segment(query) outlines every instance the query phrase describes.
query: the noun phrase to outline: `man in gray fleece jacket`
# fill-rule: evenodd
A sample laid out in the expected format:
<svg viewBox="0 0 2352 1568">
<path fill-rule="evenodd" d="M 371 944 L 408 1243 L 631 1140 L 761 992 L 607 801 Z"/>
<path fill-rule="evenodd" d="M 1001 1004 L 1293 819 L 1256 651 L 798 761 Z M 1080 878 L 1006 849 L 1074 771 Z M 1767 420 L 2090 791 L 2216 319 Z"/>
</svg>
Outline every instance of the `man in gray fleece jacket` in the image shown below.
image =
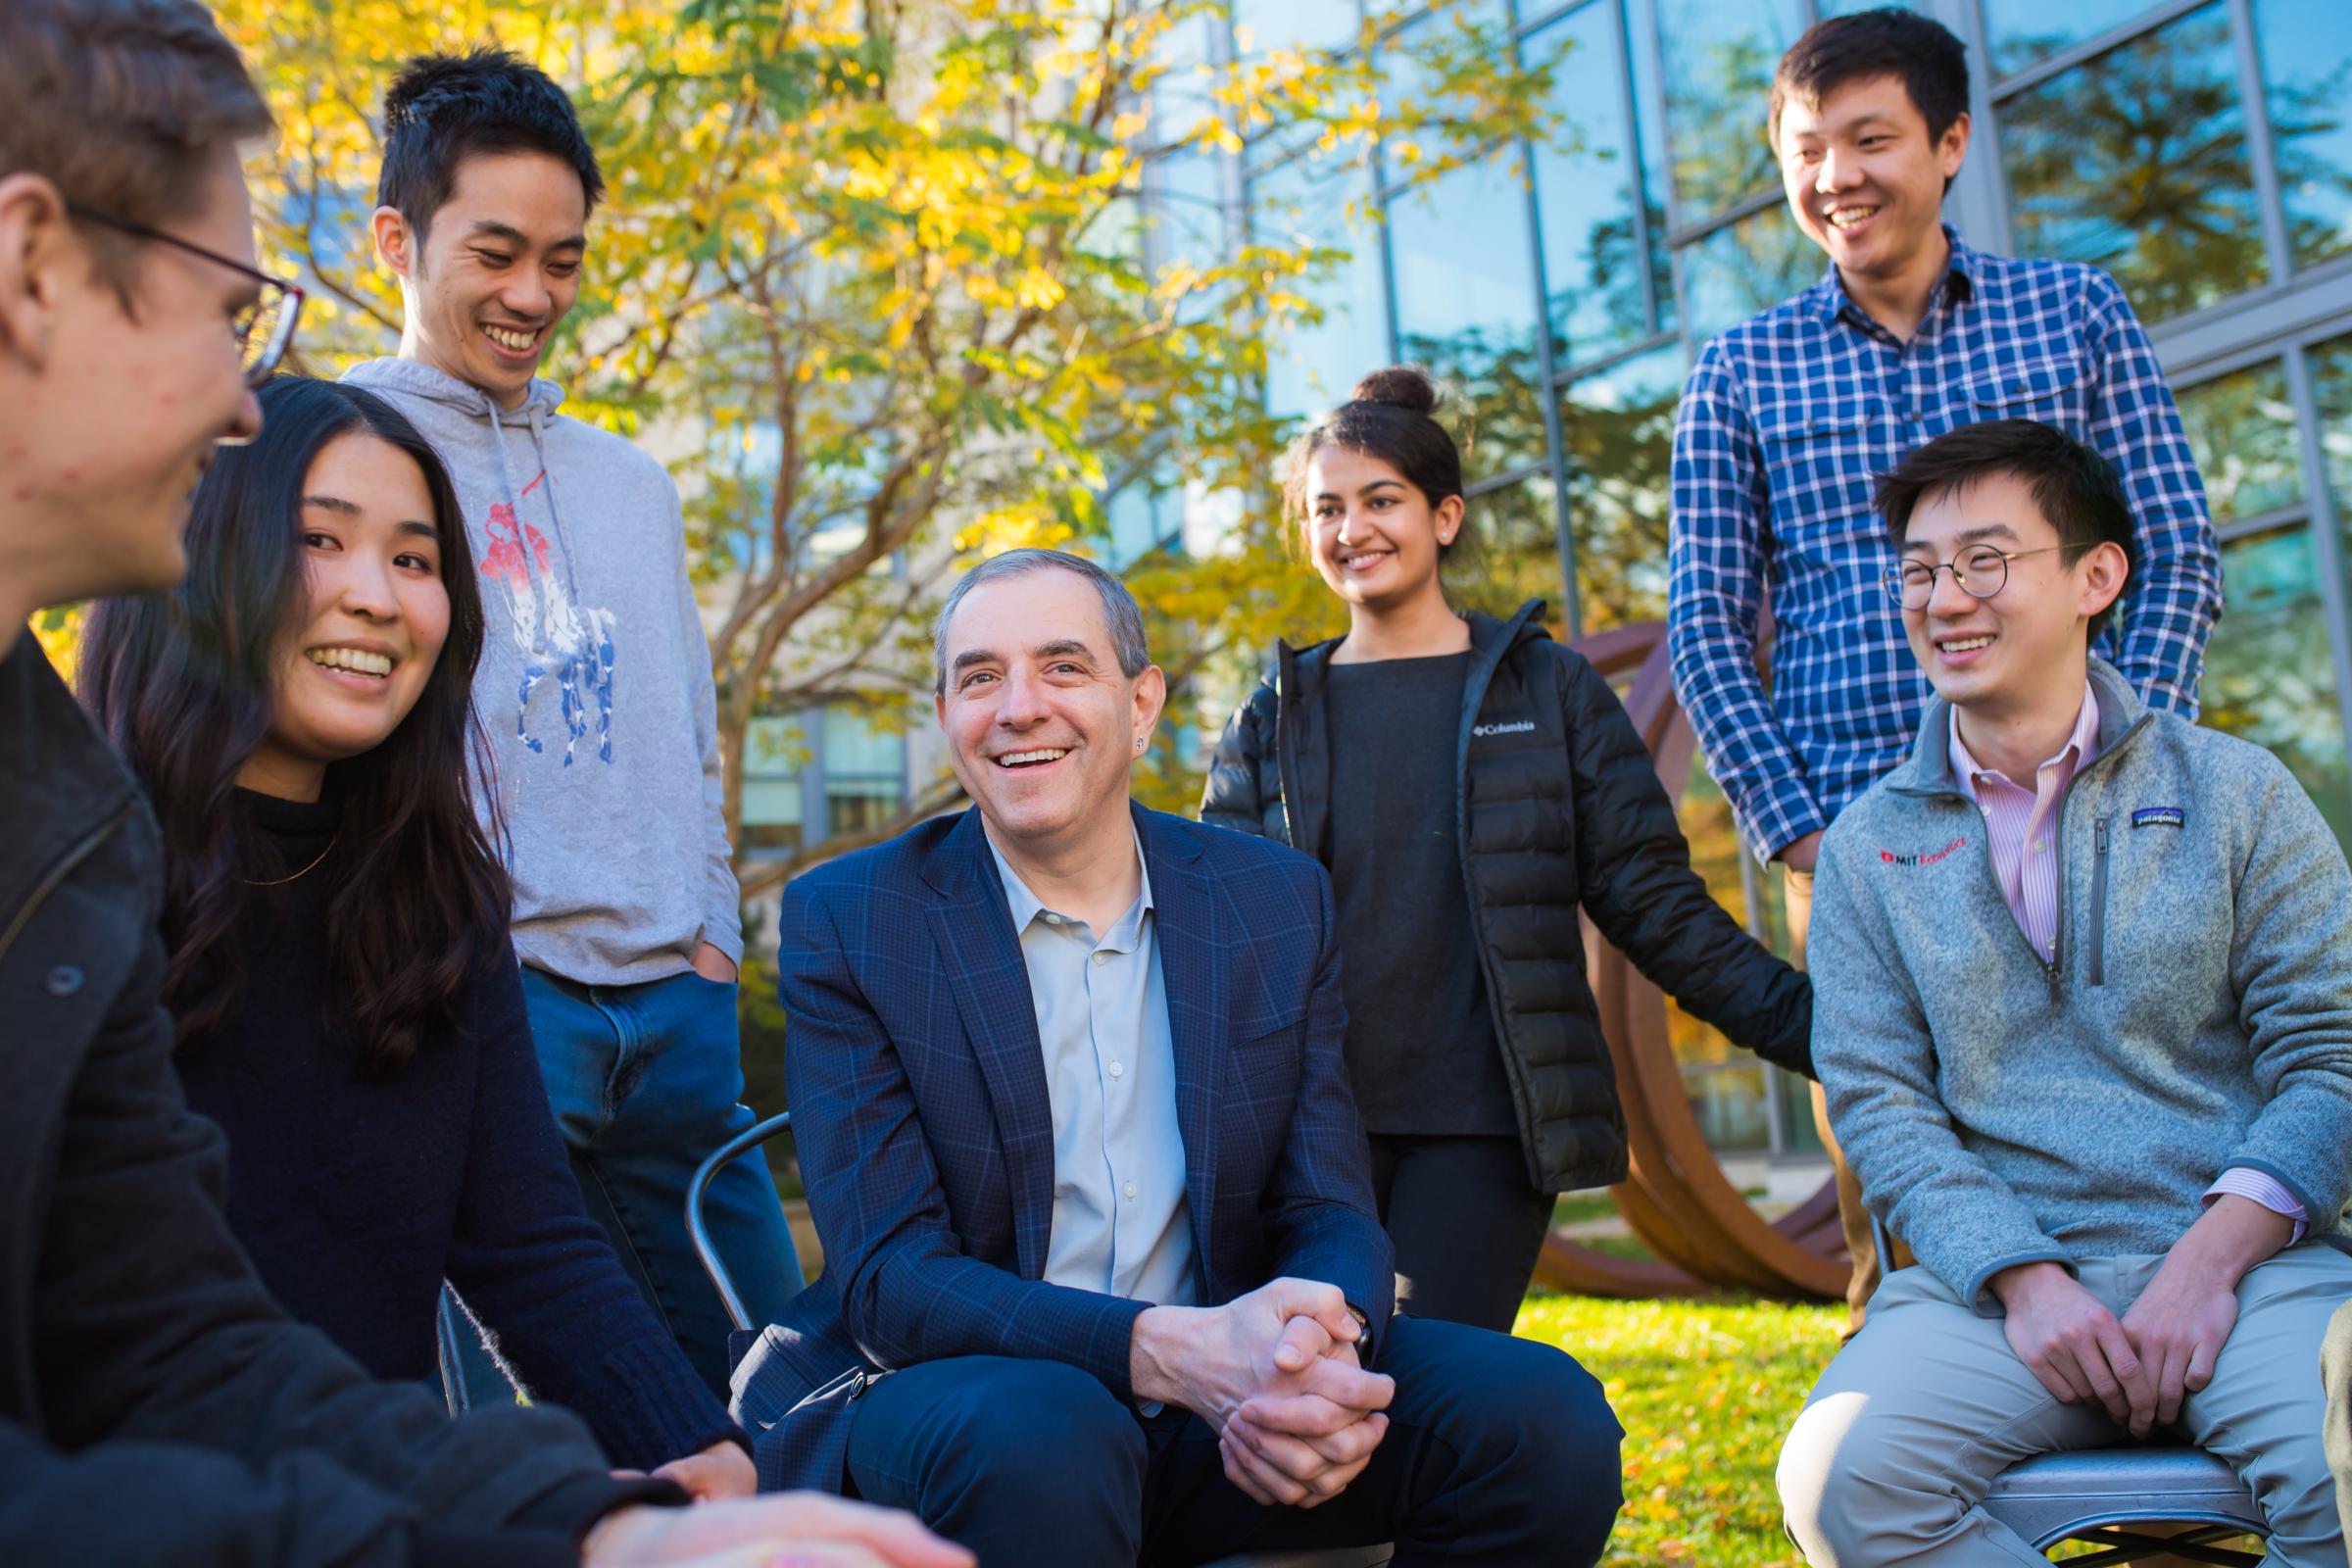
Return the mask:
<svg viewBox="0 0 2352 1568">
<path fill-rule="evenodd" d="M 1828 1368 L 1787 1441 L 1778 1476 L 1790 1530 L 1814 1565 L 2042 1563 L 2041 1556 L 1979 1506 L 1993 1477 L 2033 1453 L 2113 1444 L 2159 1428 L 2216 1453 L 2246 1479 L 2272 1529 L 2270 1560 L 2293 1568 L 2347 1560 L 2322 1446 L 2321 1341 L 2330 1314 L 2352 1295 L 2344 1212 L 2352 1163 L 2352 870 L 2294 777 L 2266 751 L 2144 707 L 2086 644 L 2130 573 L 2126 498 L 2105 461 L 2061 433 L 2031 421 L 1992 421 L 1932 441 L 1883 481 L 1879 500 L 1898 554 L 1886 586 L 1936 692 L 1911 760 L 1843 812 L 1823 845 L 1813 938 L 1816 1063 L 1870 1209 L 1920 1260 L 1882 1284 L 1864 1329 Z"/>
<path fill-rule="evenodd" d="M 576 299 L 601 173 L 567 97 L 544 73 L 506 52 L 413 60 L 388 88 L 374 245 L 401 282 L 406 317 L 399 357 L 360 364 L 345 378 L 387 397 L 416 422 L 445 458 L 464 511 L 489 626 L 474 691 L 511 849 L 514 934 L 540 1063 L 588 1205 L 698 1370 L 726 1396 L 728 1320 L 689 1247 L 682 1212 L 697 1163 L 746 1125 L 734 984 L 743 942 L 726 826 L 710 654 L 688 573 L 678 494 L 662 465 L 610 432 L 561 414 L 562 389 L 536 375 L 552 334 Z M 720 1170 L 706 1202 L 712 1233 L 748 1306 L 770 1322 L 801 1284 L 790 1232 L 763 1161 L 743 1158 Z M 476 1393 L 500 1394 L 485 1363 L 475 1365 Z"/>
</svg>

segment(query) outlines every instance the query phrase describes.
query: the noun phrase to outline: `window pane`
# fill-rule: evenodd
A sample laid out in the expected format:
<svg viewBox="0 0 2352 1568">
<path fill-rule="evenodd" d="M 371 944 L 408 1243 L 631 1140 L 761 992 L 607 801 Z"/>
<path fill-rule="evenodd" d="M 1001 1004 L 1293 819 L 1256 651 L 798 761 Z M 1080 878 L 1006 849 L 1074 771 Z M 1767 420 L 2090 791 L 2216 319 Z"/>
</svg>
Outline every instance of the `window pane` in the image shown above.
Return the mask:
<svg viewBox="0 0 2352 1568">
<path fill-rule="evenodd" d="M 894 819 L 902 808 L 904 798 L 903 782 L 897 779 L 836 779 L 829 775 L 825 786 L 828 836 L 884 826 Z"/>
<path fill-rule="evenodd" d="M 828 707 L 823 713 L 823 764 L 828 780 L 845 775 L 879 775 L 903 779 L 905 770 L 905 737 L 901 733 L 879 729 L 859 710 L 843 707 Z"/>
<path fill-rule="evenodd" d="M 2307 362 L 2314 384 L 2326 484 L 2332 503 L 2341 545 L 2338 559 L 2352 564 L 2352 336 L 2346 334 L 2308 351 Z M 2352 594 L 2352 564 L 2348 564 L 2347 592 Z"/>
<path fill-rule="evenodd" d="M 1540 371 L 1536 339 L 1536 293 L 1524 192 L 1512 155 L 1502 151 L 1454 172 L 1392 204 L 1389 217 L 1402 358 L 1429 366 L 1462 400 L 1440 413 L 1464 445 L 1466 478 L 1475 480 L 1543 459 L 1545 450 L 1539 395 Z"/>
<path fill-rule="evenodd" d="M 743 764 L 741 840 L 744 848 L 795 852 L 802 845 L 803 801 L 801 769 L 808 753 L 799 719 L 786 717 L 760 717 L 752 719 L 746 729 Z"/>
<path fill-rule="evenodd" d="M 1443 80 L 1432 82 L 1433 70 L 1450 73 L 1506 51 L 1512 23 L 1508 0 L 1440 0 L 1419 18 L 1396 33 L 1381 49 L 1377 58 L 1383 74 L 1383 106 L 1421 105 L 1423 100 L 1446 92 Z M 1376 20 L 1389 18 L 1407 8 L 1391 4 L 1374 6 Z M 1390 178 L 1399 177 L 1403 171 L 1391 167 Z"/>
<path fill-rule="evenodd" d="M 1147 166 L 1146 178 L 1149 247 L 1143 258 L 1156 270 L 1181 262 L 1203 267 L 1217 265 L 1225 256 L 1224 155 L 1198 152 L 1187 149 L 1158 155 Z M 1111 250 L 1104 223 L 1089 233 L 1090 246 L 1102 253 Z"/>
<path fill-rule="evenodd" d="M 1107 570 L 1123 571 L 1128 564 L 1160 546 L 1180 539 L 1182 522 L 1181 496 L 1155 487 L 1155 480 L 1147 477 L 1128 484 L 1107 501 L 1109 530 L 1102 558 Z"/>
<path fill-rule="evenodd" d="M 1684 251 L 1684 295 L 1692 342 L 1698 342 L 1822 280 L 1828 264 L 1824 254 L 1798 231 L 1786 207 L 1778 204 L 1718 231 Z"/>
<path fill-rule="evenodd" d="M 1798 0 L 1656 0 L 1655 17 L 1662 66 L 1678 223 L 1688 223 L 1778 182 L 1777 168 L 1764 134 L 1770 81 L 1781 56 L 1804 26 Z"/>
<path fill-rule="evenodd" d="M 2347 776 L 2345 738 L 2308 527 L 2297 526 L 2224 545 L 2226 611 L 2208 647 L 2202 691 L 2202 721 L 2265 747 L 2280 759 L 2299 779 L 2342 843 L 2352 846 L 2352 779 Z"/>
<path fill-rule="evenodd" d="M 2255 0 L 2255 15 L 2281 195 L 2296 265 L 2306 266 L 2352 249 L 2352 9 L 2338 0 Z"/>
<path fill-rule="evenodd" d="M 1334 253 L 1298 289 L 1323 310 L 1322 319 L 1312 324 L 1294 323 L 1267 341 L 1268 411 L 1282 416 L 1323 410 L 1344 399 L 1358 376 L 1390 361 L 1379 232 L 1369 218 L 1369 174 L 1340 159 L 1303 152 L 1253 174 L 1250 182 L 1254 239 L 1261 244 L 1292 249 L 1319 249 Z M 1366 214 L 1363 221 L 1351 221 L 1347 211 L 1352 201 Z"/>
<path fill-rule="evenodd" d="M 1560 615 L 1562 587 L 1553 483 L 1547 474 L 1540 474 L 1470 499 L 1466 504 L 1465 526 L 1456 548 L 1447 555 L 1443 572 L 1450 605 L 1505 617 L 1530 598 L 1544 599 L 1555 624 Z"/>
<path fill-rule="evenodd" d="M 2188 387 L 2178 396 L 2180 408 L 2217 524 L 2301 502 L 2303 487 L 2294 413 L 2281 363 L 2272 362 Z"/>
<path fill-rule="evenodd" d="M 1663 617 L 1673 419 L 1686 363 L 1680 346 L 1654 351 L 1574 383 L 1562 401 L 1562 433 L 1569 470 L 1570 517 L 1581 600 L 1582 630 L 1587 633 Z"/>
<path fill-rule="evenodd" d="M 1525 58 L 1542 62 L 1566 46 L 1556 70 L 1552 106 L 1565 120 L 1558 141 L 1570 150 L 1545 145 L 1535 152 L 1534 175 L 1543 229 L 1549 318 L 1561 363 L 1593 358 L 1617 344 L 1640 338 L 1653 330 L 1644 285 L 1645 271 L 1659 296 L 1670 297 L 1660 186 L 1649 182 L 1625 113 L 1625 70 L 1611 6 L 1593 5 L 1529 38 Z M 1635 215 L 1643 202 L 1648 206 L 1646 249 L 1642 245 Z"/>
<path fill-rule="evenodd" d="M 746 727 L 744 765 L 745 777 L 797 775 L 807 759 L 808 747 L 802 721 L 794 717 L 754 717 Z"/>
<path fill-rule="evenodd" d="M 2352 544 L 2352 334 L 2333 339 L 2311 350 L 2308 359 L 2316 389 L 2327 481 L 2339 523 L 2348 531 L 2348 544 Z"/>
<path fill-rule="evenodd" d="M 2154 0 L 2068 0 L 2053 5 L 2052 0 L 1984 0 L 1984 21 L 1996 73 L 2006 75 L 2107 32 L 2151 11 Z"/>
<path fill-rule="evenodd" d="M 1359 24 L 1356 0 L 1233 0 L 1232 10 L 1238 50 L 1245 58 L 1274 49 L 1289 48 L 1342 49 L 1355 42 Z"/>
<path fill-rule="evenodd" d="M 2268 271 L 2226 8 L 2217 3 L 2013 99 L 2002 118 L 2001 139 L 2014 206 L 2018 253 L 2058 257 L 2104 268 L 2123 285 L 2140 316 L 2151 320 L 2193 309 L 2265 280 Z"/>
</svg>

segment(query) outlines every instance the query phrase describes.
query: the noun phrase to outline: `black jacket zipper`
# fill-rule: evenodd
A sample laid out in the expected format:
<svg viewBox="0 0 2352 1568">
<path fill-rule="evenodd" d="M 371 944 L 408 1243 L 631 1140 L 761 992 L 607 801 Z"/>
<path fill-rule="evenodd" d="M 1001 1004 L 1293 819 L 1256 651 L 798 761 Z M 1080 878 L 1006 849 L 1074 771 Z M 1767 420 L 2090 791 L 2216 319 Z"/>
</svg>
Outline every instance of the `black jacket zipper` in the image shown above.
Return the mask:
<svg viewBox="0 0 2352 1568">
<path fill-rule="evenodd" d="M 1296 657 L 1287 643 L 1278 644 L 1275 686 L 1277 705 L 1275 723 L 1275 741 L 1278 798 L 1282 818 L 1282 841 L 1291 848 L 1299 849 L 1291 805 L 1297 777 L 1291 754 L 1295 741 L 1287 716 L 1296 679 Z"/>
</svg>

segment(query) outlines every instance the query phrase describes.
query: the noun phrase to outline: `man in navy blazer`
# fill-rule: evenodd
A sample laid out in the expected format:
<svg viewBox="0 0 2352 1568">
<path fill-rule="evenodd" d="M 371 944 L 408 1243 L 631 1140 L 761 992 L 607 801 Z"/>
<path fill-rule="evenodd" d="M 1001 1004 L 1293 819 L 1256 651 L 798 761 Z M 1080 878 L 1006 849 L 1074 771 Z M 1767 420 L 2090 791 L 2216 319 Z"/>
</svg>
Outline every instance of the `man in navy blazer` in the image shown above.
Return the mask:
<svg viewBox="0 0 2352 1568">
<path fill-rule="evenodd" d="M 765 1334 L 737 1377 L 739 1413 L 756 1432 L 764 1487 L 821 1486 L 906 1507 L 991 1564 L 1196 1563 L 1243 1550 L 1396 1542 L 1396 1561 L 1581 1564 L 1597 1560 L 1620 1501 L 1617 1425 L 1594 1379 L 1551 1347 L 1393 1313 L 1393 1250 L 1376 1217 L 1364 1139 L 1346 1077 L 1332 894 L 1322 867 L 1287 847 L 1135 807 L 1128 775 L 1155 726 L 1166 690 L 1125 585 L 1081 557 L 1027 549 L 985 562 L 955 588 L 938 622 L 938 714 L 973 808 L 800 877 L 782 900 L 780 991 L 791 1015 L 787 1064 L 800 1165 L 825 1251 L 825 1272 Z"/>
</svg>

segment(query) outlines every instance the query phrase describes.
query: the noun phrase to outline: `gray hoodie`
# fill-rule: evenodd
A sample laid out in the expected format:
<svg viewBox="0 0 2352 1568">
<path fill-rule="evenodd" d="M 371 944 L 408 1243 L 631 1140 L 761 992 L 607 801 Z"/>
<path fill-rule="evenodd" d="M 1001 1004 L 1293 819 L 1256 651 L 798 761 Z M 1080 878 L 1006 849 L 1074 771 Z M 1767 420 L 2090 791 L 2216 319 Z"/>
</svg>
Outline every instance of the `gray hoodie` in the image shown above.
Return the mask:
<svg viewBox="0 0 2352 1568">
<path fill-rule="evenodd" d="M 478 389 L 420 363 L 381 358 L 355 366 L 343 379 L 388 398 L 418 426 L 447 462 L 462 506 L 488 625 L 474 691 L 512 844 L 514 944 L 523 962 L 584 984 L 634 984 L 684 972 L 698 941 L 741 960 L 738 886 L 730 866 L 710 652 L 687 571 L 679 498 L 664 467 L 617 436 L 557 413 L 564 393 L 553 382 L 536 379 L 522 408 L 504 412 Z"/>
<path fill-rule="evenodd" d="M 1813 1050 L 1835 1127 L 1874 1211 L 1947 1287 L 1987 1316 L 1999 1312 L 1986 1281 L 2015 1263 L 2165 1252 L 2201 1213 L 2204 1190 L 2232 1165 L 2271 1175 L 2305 1207 L 2311 1244 L 2352 1251 L 2342 1213 L 2352 1187 L 2352 870 L 2318 811 L 2289 771 L 2269 752 L 2165 712 L 2148 712 L 2114 668 L 2093 660 L 2100 741 L 2059 806 L 2060 894 L 2057 957 L 2046 962 L 2021 933 L 1991 868 L 1984 815 L 1951 777 L 1948 704 L 1930 703 L 1912 758 L 1840 814 L 1822 843 L 1808 955 L 1815 988 Z"/>
</svg>

